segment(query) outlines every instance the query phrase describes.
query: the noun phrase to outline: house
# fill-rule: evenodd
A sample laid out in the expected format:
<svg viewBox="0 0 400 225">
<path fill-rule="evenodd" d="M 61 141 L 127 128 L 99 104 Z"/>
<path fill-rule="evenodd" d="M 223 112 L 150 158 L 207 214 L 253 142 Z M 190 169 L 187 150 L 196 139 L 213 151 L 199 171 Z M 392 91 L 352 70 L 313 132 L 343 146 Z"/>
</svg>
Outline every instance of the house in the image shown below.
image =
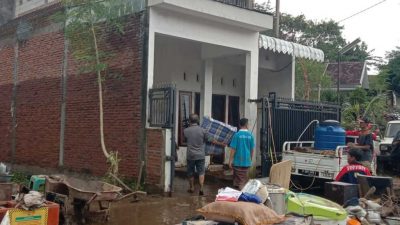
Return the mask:
<svg viewBox="0 0 400 225">
<path fill-rule="evenodd" d="M 341 62 L 340 65 L 340 91 L 351 91 L 356 89 L 360 87 L 364 89 L 369 89 L 368 70 L 366 62 Z M 336 90 L 338 77 L 338 63 L 328 63 L 324 74 L 332 78 L 332 89 Z"/>
<path fill-rule="evenodd" d="M 14 13 L 15 1 L 13 0 L 2 0 L 4 1 L 0 1 L 0 25 L 7 23 L 10 20 L 14 18 Z"/>
<path fill-rule="evenodd" d="M 108 61 L 110 73 L 118 73 L 122 79 L 110 77 L 106 80 L 104 90 L 105 141 L 108 148 L 118 152 L 121 158 L 120 173 L 125 176 L 136 177 L 139 173 L 141 161 L 145 162 L 145 182 L 169 191 L 174 167 L 169 159 L 171 154 L 171 137 L 175 137 L 180 149 L 180 160 L 184 161 L 185 144 L 182 135 L 182 121 L 191 111 L 203 116 L 210 116 L 221 121 L 237 126 L 240 117 L 247 117 L 256 131 L 259 121 L 257 103 L 247 101 L 275 91 L 280 97 L 294 98 L 295 80 L 295 58 L 304 58 L 324 62 L 323 51 L 259 34 L 263 31 L 272 29 L 273 17 L 268 14 L 251 10 L 252 1 L 208 0 L 189 1 L 185 0 L 149 0 L 135 3 L 135 7 L 127 7 L 136 11 L 126 16 L 125 33 L 121 36 L 108 32 L 104 37 L 107 42 L 106 48 L 115 53 Z M 98 119 L 98 98 L 95 74 L 79 75 L 79 67 L 70 53 L 62 32 L 62 26 L 51 20 L 51 15 L 64 8 L 57 1 L 45 6 L 34 8 L 3 25 L 0 30 L 0 109 L 0 133 L 4 134 L 0 143 L 0 161 L 12 161 L 18 164 L 54 168 L 58 167 L 101 175 L 108 170 L 101 152 Z M 174 94 L 170 103 L 161 106 L 174 110 L 171 127 L 154 126 L 154 108 L 160 106 L 151 102 L 154 89 L 173 86 Z M 30 29 L 21 36 L 21 24 Z"/>
</svg>

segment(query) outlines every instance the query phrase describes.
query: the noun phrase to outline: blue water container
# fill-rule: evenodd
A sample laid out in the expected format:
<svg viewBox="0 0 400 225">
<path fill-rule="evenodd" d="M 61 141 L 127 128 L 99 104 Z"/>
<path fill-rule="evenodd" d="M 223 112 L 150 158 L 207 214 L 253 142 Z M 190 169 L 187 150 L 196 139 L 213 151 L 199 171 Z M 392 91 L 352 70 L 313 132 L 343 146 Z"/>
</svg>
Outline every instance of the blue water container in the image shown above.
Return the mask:
<svg viewBox="0 0 400 225">
<path fill-rule="evenodd" d="M 317 150 L 334 150 L 339 146 L 345 146 L 346 134 L 345 130 L 341 127 L 339 122 L 334 120 L 327 120 L 322 122 L 321 122 L 315 131 L 315 141 L 314 148 Z"/>
</svg>

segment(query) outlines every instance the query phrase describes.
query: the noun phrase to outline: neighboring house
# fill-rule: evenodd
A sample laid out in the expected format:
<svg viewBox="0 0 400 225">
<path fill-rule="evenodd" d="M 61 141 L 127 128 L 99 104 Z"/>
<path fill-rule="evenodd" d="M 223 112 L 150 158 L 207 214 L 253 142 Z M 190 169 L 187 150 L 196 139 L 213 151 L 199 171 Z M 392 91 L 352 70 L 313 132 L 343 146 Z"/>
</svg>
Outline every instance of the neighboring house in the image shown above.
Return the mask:
<svg viewBox="0 0 400 225">
<path fill-rule="evenodd" d="M 0 3 L 0 26 L 6 23 L 12 19 L 14 18 L 14 14 L 15 0 L 1 0 Z"/>
<path fill-rule="evenodd" d="M 32 12 L 41 8 L 44 8 L 54 3 L 56 3 L 60 1 L 58 0 L 15 0 L 15 15 L 16 17 Z"/>
<path fill-rule="evenodd" d="M 156 185 L 168 192 L 171 162 L 167 160 L 171 150 L 171 129 L 150 127 L 151 113 L 149 103 L 149 92 L 157 87 L 174 86 L 176 91 L 175 140 L 180 147 L 180 162 L 185 161 L 185 145 L 182 135 L 182 121 L 189 113 L 194 112 L 237 126 L 240 117 L 248 117 L 251 125 L 257 129 L 258 109 L 257 103 L 250 103 L 248 99 L 257 99 L 274 91 L 280 97 L 294 98 L 295 76 L 295 61 L 297 57 L 323 62 L 325 54 L 320 50 L 261 35 L 260 32 L 272 29 L 273 16 L 251 10 L 252 1 L 206 0 L 147 0 L 149 5 L 128 16 L 123 36 L 107 33 L 107 47 L 115 53 L 108 63 L 110 72 L 121 74 L 122 79 L 109 77 L 105 83 L 105 137 L 108 148 L 118 152 L 121 158 L 120 173 L 125 176 L 138 176 L 141 160 L 145 161 L 146 183 Z M 76 171 L 89 172 L 98 175 L 104 174 L 107 168 L 100 147 L 98 116 L 98 98 L 94 75 L 79 75 L 79 67 L 67 50 L 61 25 L 51 21 L 51 15 L 63 8 L 59 3 L 54 3 L 23 14 L 0 28 L 0 125 L 1 140 L 0 145 L 0 161 L 14 161 L 19 164 L 56 168 L 63 167 Z M 18 42 L 20 36 L 16 34 L 20 23 L 29 25 L 31 32 Z M 61 115 L 66 115 L 65 125 L 61 119 Z M 253 130 L 256 137 L 259 131 Z"/>
<path fill-rule="evenodd" d="M 341 62 L 340 65 L 340 91 L 351 91 L 356 89 L 360 87 L 365 89 L 369 89 L 368 71 L 367 67 L 366 62 Z M 324 74 L 330 76 L 332 79 L 332 89 L 336 90 L 337 86 L 338 70 L 338 63 L 328 63 Z"/>
</svg>

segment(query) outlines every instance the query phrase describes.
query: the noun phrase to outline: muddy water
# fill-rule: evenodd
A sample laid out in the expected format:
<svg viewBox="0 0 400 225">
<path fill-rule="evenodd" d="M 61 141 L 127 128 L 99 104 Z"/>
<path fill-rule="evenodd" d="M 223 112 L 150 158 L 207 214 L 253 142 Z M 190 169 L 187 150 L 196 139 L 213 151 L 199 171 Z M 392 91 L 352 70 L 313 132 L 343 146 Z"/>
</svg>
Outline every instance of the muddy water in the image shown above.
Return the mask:
<svg viewBox="0 0 400 225">
<path fill-rule="evenodd" d="M 190 218 L 198 214 L 196 210 L 213 201 L 218 190 L 218 189 L 229 185 L 229 183 L 218 181 L 208 181 L 205 187 L 205 196 L 203 197 L 198 196 L 198 189 L 193 195 L 186 192 L 188 186 L 185 180 L 178 178 L 175 181 L 175 192 L 173 197 L 149 196 L 141 201 L 140 202 L 132 203 L 127 200 L 127 201 L 116 203 L 112 206 L 110 221 L 106 225 L 172 225 L 181 223 L 185 219 Z M 97 223 L 93 223 L 89 225 L 101 225 Z"/>
</svg>

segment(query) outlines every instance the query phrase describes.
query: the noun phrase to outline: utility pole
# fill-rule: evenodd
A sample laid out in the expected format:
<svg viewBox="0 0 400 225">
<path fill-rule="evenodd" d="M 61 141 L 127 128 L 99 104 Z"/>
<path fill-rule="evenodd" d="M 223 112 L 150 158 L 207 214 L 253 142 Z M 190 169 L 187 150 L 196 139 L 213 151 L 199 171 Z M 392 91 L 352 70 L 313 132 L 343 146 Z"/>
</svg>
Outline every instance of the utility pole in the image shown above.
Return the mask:
<svg viewBox="0 0 400 225">
<path fill-rule="evenodd" d="M 280 27 L 279 29 L 280 25 L 280 0 L 276 0 L 276 7 L 275 18 L 274 23 L 275 21 L 274 28 L 274 33 L 276 38 L 279 38 L 280 34 L 279 36 Z"/>
</svg>

